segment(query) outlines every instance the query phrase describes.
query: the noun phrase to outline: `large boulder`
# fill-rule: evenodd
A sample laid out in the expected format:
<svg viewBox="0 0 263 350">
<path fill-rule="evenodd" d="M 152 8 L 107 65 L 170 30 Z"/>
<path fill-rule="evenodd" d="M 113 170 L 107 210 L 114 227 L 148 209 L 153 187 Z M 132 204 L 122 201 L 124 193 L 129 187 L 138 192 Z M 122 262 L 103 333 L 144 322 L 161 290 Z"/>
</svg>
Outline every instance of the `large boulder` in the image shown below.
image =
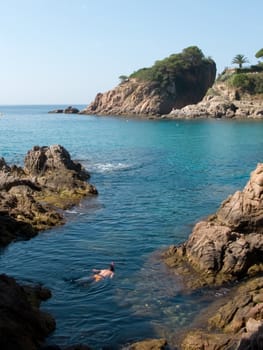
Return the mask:
<svg viewBox="0 0 263 350">
<path fill-rule="evenodd" d="M 186 276 L 185 281 L 188 286 L 192 288 L 196 288 L 205 285 L 219 285 L 225 282 L 237 280 L 245 276 L 252 276 L 263 270 L 263 192 L 263 164 L 258 164 L 257 168 L 251 175 L 250 179 L 245 187 L 243 191 L 238 191 L 223 202 L 216 214 L 203 221 L 196 224 L 188 240 L 179 246 L 171 246 L 164 254 L 165 262 L 183 277 Z"/>
<path fill-rule="evenodd" d="M 48 147 L 41 147 L 37 146 L 28 152 L 25 158 L 25 164 L 24 168 L 13 166 L 8 166 L 2 157 L 0 161 L 0 246 L 4 246 L 16 238 L 30 238 L 37 234 L 37 232 L 63 223 L 64 219 L 62 213 L 57 209 L 65 209 L 73 206 L 79 203 L 85 196 L 97 194 L 96 188 L 87 182 L 89 174 L 80 163 L 73 161 L 65 148 L 59 145 L 55 145 Z"/>
</svg>

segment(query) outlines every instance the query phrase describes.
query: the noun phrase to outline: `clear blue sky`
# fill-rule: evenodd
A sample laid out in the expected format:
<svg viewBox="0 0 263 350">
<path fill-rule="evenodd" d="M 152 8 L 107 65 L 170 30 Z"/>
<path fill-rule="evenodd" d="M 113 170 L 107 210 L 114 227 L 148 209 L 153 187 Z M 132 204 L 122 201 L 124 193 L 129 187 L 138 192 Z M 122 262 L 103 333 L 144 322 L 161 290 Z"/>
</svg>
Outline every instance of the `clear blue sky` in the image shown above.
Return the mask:
<svg viewBox="0 0 263 350">
<path fill-rule="evenodd" d="M 120 75 L 128 75 L 140 68 L 150 66 L 157 60 L 179 52 L 184 48 L 196 44 L 206 56 L 211 56 L 217 63 L 218 74 L 227 66 L 231 66 L 231 61 L 236 54 L 244 54 L 251 63 L 256 63 L 255 53 L 263 47 L 263 26 L 262 22 L 263 8 L 263 0 L 213 0 L 63 0 L 0 0 L 0 37 L 1 47 L 0 64 L 1 70 L 0 105 L 7 104 L 89 104 L 97 93 L 106 91 L 118 85 Z"/>
</svg>

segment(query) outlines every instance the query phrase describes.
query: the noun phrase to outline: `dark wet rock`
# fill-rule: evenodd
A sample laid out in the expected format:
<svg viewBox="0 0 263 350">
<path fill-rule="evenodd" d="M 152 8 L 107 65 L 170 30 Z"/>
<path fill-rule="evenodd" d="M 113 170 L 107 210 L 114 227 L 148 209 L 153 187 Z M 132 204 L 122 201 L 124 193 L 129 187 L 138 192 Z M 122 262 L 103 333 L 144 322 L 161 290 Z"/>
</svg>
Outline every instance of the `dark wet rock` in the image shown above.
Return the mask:
<svg viewBox="0 0 263 350">
<path fill-rule="evenodd" d="M 12 278 L 2 274 L 0 278 L 0 348 L 4 350 L 37 350 L 43 342 L 45 338 L 55 329 L 55 321 L 49 314 L 39 310 L 40 302 L 50 297 L 51 293 L 47 290 L 39 286 L 35 288 L 33 287 L 24 287 L 20 285 Z"/>
<path fill-rule="evenodd" d="M 164 253 L 164 257 L 167 264 L 174 269 L 176 273 L 180 274 L 185 281 L 187 286 L 191 288 L 195 288 L 207 285 L 220 285 L 225 282 L 237 280 L 243 277 L 255 275 L 263 270 L 263 171 L 263 164 L 258 164 L 257 168 L 251 175 L 250 179 L 245 187 L 243 191 L 238 191 L 223 202 L 217 213 L 207 219 L 196 224 L 188 240 L 184 243 L 178 246 L 172 246 Z"/>
<path fill-rule="evenodd" d="M 79 109 L 78 109 L 74 107 L 70 106 L 68 107 L 64 110 L 65 115 L 66 114 L 75 114 L 79 113 Z"/>
<path fill-rule="evenodd" d="M 48 113 L 61 114 L 63 113 L 68 114 L 78 114 L 80 112 L 78 108 L 70 106 L 66 107 L 68 108 L 62 109 L 55 109 L 48 112 Z"/>
<path fill-rule="evenodd" d="M 89 173 L 83 168 L 81 164 L 72 160 L 67 150 L 63 147 L 59 145 L 55 145 L 48 147 L 42 147 L 36 146 L 28 152 L 25 158 L 25 164 L 24 168 L 15 166 L 8 166 L 2 157 L 0 161 L 0 246 L 4 246 L 17 238 L 23 238 L 27 239 L 36 235 L 38 231 L 50 228 L 63 223 L 64 219 L 62 213 L 57 209 L 65 209 L 73 206 L 79 203 L 85 196 L 97 194 L 97 189 L 86 181 L 89 179 Z"/>
</svg>

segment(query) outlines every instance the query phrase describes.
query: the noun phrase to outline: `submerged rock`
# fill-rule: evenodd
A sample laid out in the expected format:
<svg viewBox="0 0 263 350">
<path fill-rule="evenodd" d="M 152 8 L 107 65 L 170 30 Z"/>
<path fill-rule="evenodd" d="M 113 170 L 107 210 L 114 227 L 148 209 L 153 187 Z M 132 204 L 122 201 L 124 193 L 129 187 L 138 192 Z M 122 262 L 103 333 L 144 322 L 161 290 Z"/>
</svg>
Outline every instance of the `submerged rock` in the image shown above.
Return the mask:
<svg viewBox="0 0 263 350">
<path fill-rule="evenodd" d="M 89 173 L 84 169 L 80 163 L 72 161 L 68 151 L 63 147 L 59 145 L 55 145 L 48 147 L 42 147 L 36 146 L 26 154 L 24 168 L 15 166 L 9 167 L 2 157 L 0 161 L 0 246 L 4 246 L 19 237 L 27 239 L 36 235 L 38 231 L 46 229 L 63 223 L 64 219 L 62 213 L 57 209 L 65 209 L 75 205 L 85 196 L 97 194 L 97 189 L 86 181 L 89 179 Z"/>
<path fill-rule="evenodd" d="M 237 280 L 246 276 L 252 276 L 263 270 L 263 164 L 258 164 L 243 191 L 238 191 L 223 202 L 216 214 L 203 221 L 196 224 L 188 240 L 184 243 L 178 246 L 171 246 L 164 254 L 165 262 L 182 276 L 187 276 L 185 280 L 188 287 L 195 288 L 206 285 L 219 285 L 225 282 Z"/>
<path fill-rule="evenodd" d="M 164 339 L 145 339 L 147 340 L 140 341 L 124 347 L 123 349 L 126 350 L 168 350 L 168 344 L 166 340 Z"/>
</svg>

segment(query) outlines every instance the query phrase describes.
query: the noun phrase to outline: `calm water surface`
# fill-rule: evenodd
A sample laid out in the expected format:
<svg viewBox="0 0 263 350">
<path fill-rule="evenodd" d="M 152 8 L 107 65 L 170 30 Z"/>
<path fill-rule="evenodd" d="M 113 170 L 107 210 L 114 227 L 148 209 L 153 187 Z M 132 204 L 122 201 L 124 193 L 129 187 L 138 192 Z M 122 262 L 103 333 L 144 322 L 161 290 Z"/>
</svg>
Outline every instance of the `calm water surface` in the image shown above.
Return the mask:
<svg viewBox="0 0 263 350">
<path fill-rule="evenodd" d="M 184 241 L 188 236 L 194 223 L 215 211 L 226 196 L 243 187 L 255 165 L 263 160 L 263 122 L 205 121 L 151 121 L 75 115 L 53 115 L 46 112 L 58 106 L 2 106 L 0 120 L 0 154 L 10 163 L 22 164 L 25 153 L 35 145 L 60 144 L 67 148 L 73 158 L 81 162 L 91 173 L 91 182 L 98 188 L 99 196 L 82 202 L 80 206 L 67 212 L 67 223 L 63 226 L 45 232 L 30 241 L 23 241 L 12 244 L 0 253 L 1 273 L 7 273 L 22 281 L 40 283 L 51 289 L 53 297 L 42 305 L 42 309 L 51 312 L 57 320 L 57 329 L 47 342 L 62 345 L 84 342 L 97 349 L 107 346 L 116 349 L 129 342 L 151 337 L 164 336 L 173 341 L 173 333 L 191 322 L 200 309 L 208 302 L 212 295 L 184 295 L 177 280 L 159 260 L 159 253 L 168 245 Z M 105 268 L 113 260 L 116 265 L 115 279 L 95 284 L 79 284 L 74 280 L 90 275 L 92 268 Z"/>
</svg>

